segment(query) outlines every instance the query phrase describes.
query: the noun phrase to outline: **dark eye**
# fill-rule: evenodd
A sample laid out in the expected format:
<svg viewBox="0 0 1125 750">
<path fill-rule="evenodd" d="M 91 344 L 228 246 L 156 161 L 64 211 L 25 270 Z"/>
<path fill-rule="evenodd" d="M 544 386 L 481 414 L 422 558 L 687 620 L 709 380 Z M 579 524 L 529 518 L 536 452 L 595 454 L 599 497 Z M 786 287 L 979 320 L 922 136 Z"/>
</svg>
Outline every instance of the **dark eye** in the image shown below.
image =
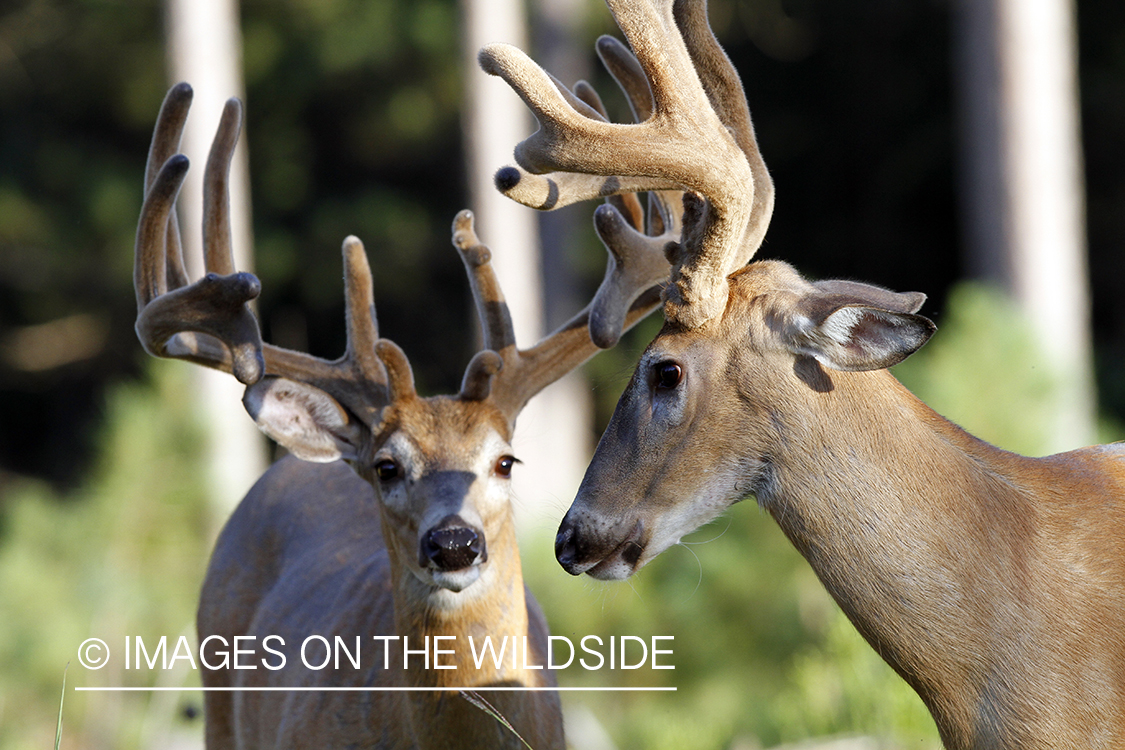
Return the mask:
<svg viewBox="0 0 1125 750">
<path fill-rule="evenodd" d="M 374 469 L 377 476 L 381 481 L 390 481 L 398 476 L 398 466 L 393 460 L 385 459 L 375 463 Z"/>
<path fill-rule="evenodd" d="M 654 369 L 655 379 L 655 385 L 657 389 L 670 390 L 676 387 L 682 381 L 683 373 L 681 366 L 674 362 L 670 361 L 664 361 L 655 365 Z"/>
<path fill-rule="evenodd" d="M 510 477 L 514 465 L 519 462 L 515 457 L 509 456 L 502 456 L 496 463 L 494 470 L 497 475 L 504 478 Z"/>
</svg>

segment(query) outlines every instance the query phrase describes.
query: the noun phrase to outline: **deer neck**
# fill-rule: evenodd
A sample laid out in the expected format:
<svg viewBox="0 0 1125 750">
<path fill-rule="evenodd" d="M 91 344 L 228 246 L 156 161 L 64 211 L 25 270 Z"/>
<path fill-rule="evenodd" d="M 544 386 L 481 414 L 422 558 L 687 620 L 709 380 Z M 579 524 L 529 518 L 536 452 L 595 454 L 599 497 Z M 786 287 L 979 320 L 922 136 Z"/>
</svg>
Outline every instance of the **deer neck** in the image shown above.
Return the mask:
<svg viewBox="0 0 1125 750">
<path fill-rule="evenodd" d="M 902 551 L 906 561 L 913 558 L 906 550 L 919 546 L 942 556 L 959 546 L 958 538 L 977 543 L 982 535 L 1002 533 L 1005 539 L 1029 534 L 1030 508 L 1016 477 L 1017 465 L 1031 460 L 1000 450 L 975 438 L 930 410 L 885 371 L 865 373 L 833 373 L 834 390 L 814 396 L 798 414 L 782 409 L 774 413 L 775 440 L 767 459 L 769 468 L 758 498 L 790 535 L 823 566 L 867 564 L 856 555 L 834 555 L 822 561 L 817 550 L 856 544 L 870 562 L 882 558 L 881 549 Z M 894 559 L 894 566 L 900 570 L 902 560 Z"/>
<path fill-rule="evenodd" d="M 527 645 L 528 617 L 522 573 L 514 531 L 509 528 L 489 541 L 489 559 L 479 579 L 460 593 L 439 589 L 419 581 L 402 563 L 392 560 L 396 634 L 409 640 L 410 648 L 420 650 L 429 642 L 430 668 L 426 668 L 423 654 L 410 659 L 407 679 L 410 685 L 420 687 L 440 687 L 509 684 L 539 685 L 536 673 L 530 666 L 539 664 Z M 486 644 L 490 642 L 497 655 L 503 647 L 503 658 L 497 664 Z M 442 652 L 435 657 L 435 648 Z M 518 646 L 516 658 L 511 657 Z"/>
<path fill-rule="evenodd" d="M 456 593 L 424 585 L 397 561 L 392 563 L 396 634 L 409 639 L 410 649 L 421 651 L 429 643 L 429 669 L 423 655 L 411 656 L 404 680 L 409 687 L 540 686 L 546 684 L 546 670 L 531 668 L 546 662 L 529 637 L 528 614 L 521 568 L 513 531 L 506 530 L 499 538 L 489 538 L 489 563 L 479 579 L 466 589 Z M 523 748 L 522 743 L 495 718 L 454 691 L 406 693 L 406 706 L 416 743 L 421 749 L 459 747 Z M 555 746 L 554 738 L 536 737 L 536 730 L 546 732 L 536 719 L 536 707 L 553 694 L 486 692 L 478 694 L 523 735 L 546 746 Z M 485 645 L 491 639 L 491 650 Z"/>
<path fill-rule="evenodd" d="M 1011 584 L 1028 576 L 1035 523 L 1034 511 L 1014 480 L 1014 463 L 1028 460 L 986 445 L 935 414 L 884 371 L 865 373 L 832 373 L 833 389 L 810 399 L 812 410 L 777 417 L 778 440 L 759 499 L 811 566 L 836 601 L 868 641 L 912 685 L 931 709 L 948 744 L 972 723 L 973 698 L 989 680 L 990 657 L 972 653 L 981 648 L 980 633 L 993 632 L 997 609 L 1016 607 Z"/>
</svg>

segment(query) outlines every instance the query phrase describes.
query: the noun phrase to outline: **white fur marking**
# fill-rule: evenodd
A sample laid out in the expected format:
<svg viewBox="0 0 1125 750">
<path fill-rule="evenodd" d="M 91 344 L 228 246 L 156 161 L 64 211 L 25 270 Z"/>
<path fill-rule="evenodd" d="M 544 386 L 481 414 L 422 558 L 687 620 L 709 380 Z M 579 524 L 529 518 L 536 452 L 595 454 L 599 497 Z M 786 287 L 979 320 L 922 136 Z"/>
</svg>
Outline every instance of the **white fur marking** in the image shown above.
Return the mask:
<svg viewBox="0 0 1125 750">
<path fill-rule="evenodd" d="M 864 315 L 864 311 L 859 308 L 846 307 L 838 310 L 830 315 L 821 326 L 821 331 L 833 341 L 841 345 L 848 345 L 852 338 L 852 332 Z"/>
</svg>

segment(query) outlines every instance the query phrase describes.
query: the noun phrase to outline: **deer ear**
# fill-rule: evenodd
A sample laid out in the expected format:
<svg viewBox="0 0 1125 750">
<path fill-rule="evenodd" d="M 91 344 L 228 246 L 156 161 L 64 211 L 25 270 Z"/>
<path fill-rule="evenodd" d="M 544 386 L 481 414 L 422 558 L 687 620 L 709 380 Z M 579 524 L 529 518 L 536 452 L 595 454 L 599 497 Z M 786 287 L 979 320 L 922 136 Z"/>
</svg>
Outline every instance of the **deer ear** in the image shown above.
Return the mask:
<svg viewBox="0 0 1125 750">
<path fill-rule="evenodd" d="M 883 310 L 904 313 L 917 313 L 926 300 L 926 294 L 919 292 L 896 292 L 871 284 L 846 280 L 822 280 L 812 282 L 823 302 L 836 307 L 851 303 L 868 305 Z"/>
<path fill-rule="evenodd" d="M 338 402 L 324 391 L 306 384 L 277 377 L 266 377 L 247 388 L 243 398 L 245 408 L 261 430 L 300 459 L 316 462 L 356 459 L 363 428 Z"/>
<path fill-rule="evenodd" d="M 816 318 L 802 317 L 791 340 L 791 347 L 795 353 L 811 356 L 829 368 L 846 371 L 863 371 L 887 368 L 901 361 L 921 347 L 937 329 L 929 319 L 916 314 L 889 310 L 858 304 L 847 304 L 834 309 L 817 322 Z"/>
</svg>

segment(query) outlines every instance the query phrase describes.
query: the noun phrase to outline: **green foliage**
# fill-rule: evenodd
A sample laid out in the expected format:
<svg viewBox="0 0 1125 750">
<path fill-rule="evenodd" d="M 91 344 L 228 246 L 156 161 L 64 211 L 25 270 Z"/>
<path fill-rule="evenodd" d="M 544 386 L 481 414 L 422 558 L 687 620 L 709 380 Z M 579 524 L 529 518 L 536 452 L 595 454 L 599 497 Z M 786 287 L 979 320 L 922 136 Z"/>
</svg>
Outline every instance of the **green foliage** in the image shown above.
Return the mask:
<svg viewBox="0 0 1125 750">
<path fill-rule="evenodd" d="M 68 496 L 58 496 L 39 483 L 21 483 L 6 488 L 0 524 L 0 629 L 0 749 L 47 748 L 58 714 L 59 674 L 71 662 L 70 686 L 146 685 L 151 678 L 182 679 L 182 674 L 124 670 L 124 636 L 143 636 L 152 644 L 162 635 L 192 634 L 196 600 L 207 557 L 211 529 L 198 479 L 199 437 L 182 395 L 187 370 L 160 362 L 153 365 L 155 388 L 139 384 L 117 388 L 110 399 L 99 464 L 87 485 Z M 175 705 L 144 694 L 70 693 L 65 696 L 63 746 L 130 748 L 147 746 L 164 732 L 184 730 L 173 721 Z M 112 655 L 109 665 L 98 671 L 84 669 L 76 660 L 79 644 L 92 636 L 106 641 Z"/>
<path fill-rule="evenodd" d="M 774 719 L 782 729 L 781 736 L 785 741 L 796 741 L 811 737 L 840 734 L 876 734 L 890 746 L 940 748 L 940 743 L 932 718 L 919 698 L 862 639 L 841 611 L 834 607 L 824 636 L 798 652 L 791 661 L 787 683 L 771 705 Z"/>
<path fill-rule="evenodd" d="M 1010 299 L 995 289 L 977 283 L 961 283 L 951 291 L 938 334 L 918 353 L 894 369 L 896 376 L 938 413 L 959 424 L 976 436 L 1005 449 L 1028 455 L 1041 455 L 1049 443 L 1050 413 L 1056 406 L 1054 395 L 1058 382 L 1040 353 L 1030 327 Z"/>
</svg>

